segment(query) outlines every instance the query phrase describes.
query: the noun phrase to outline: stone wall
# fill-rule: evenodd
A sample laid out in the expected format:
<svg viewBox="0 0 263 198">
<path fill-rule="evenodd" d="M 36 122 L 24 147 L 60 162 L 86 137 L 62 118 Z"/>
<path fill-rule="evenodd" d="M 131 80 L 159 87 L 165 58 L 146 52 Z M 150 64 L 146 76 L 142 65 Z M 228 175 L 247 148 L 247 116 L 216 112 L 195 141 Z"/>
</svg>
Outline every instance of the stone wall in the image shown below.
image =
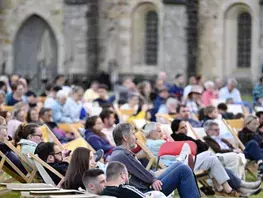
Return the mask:
<svg viewBox="0 0 263 198">
<path fill-rule="evenodd" d="M 87 60 L 87 33 L 88 29 L 87 22 L 87 17 L 86 17 L 88 9 L 88 5 L 84 4 L 78 5 L 72 4 L 68 4 L 70 5 L 64 4 L 64 26 L 65 48 L 64 71 L 63 73 L 68 74 L 86 74 L 88 69 Z"/>
<path fill-rule="evenodd" d="M 168 74 L 170 79 L 174 78 L 175 74 L 180 73 L 186 73 L 187 69 L 187 28 L 186 30 L 187 24 L 187 19 L 186 6 L 182 4 L 183 5 L 172 4 L 164 5 L 164 14 L 163 37 L 163 53 L 162 51 L 163 60 L 162 64 L 163 68 Z"/>
<path fill-rule="evenodd" d="M 199 0 L 199 52 L 198 71 L 206 76 L 206 77 L 211 78 L 214 76 L 225 78 L 232 76 L 241 79 L 248 78 L 254 81 L 261 75 L 261 70 L 259 61 L 262 54 L 261 50 L 259 48 L 259 43 L 260 27 L 259 23 L 260 17 L 260 6 L 258 0 Z M 252 17 L 252 26 L 251 57 L 251 67 L 247 69 L 236 67 L 236 60 L 237 56 L 236 54 L 237 46 L 236 41 L 237 35 L 232 31 L 227 28 L 235 28 L 236 24 L 230 25 L 232 19 L 226 17 L 229 9 L 235 6 L 246 6 Z"/>
<path fill-rule="evenodd" d="M 5 63 L 6 67 L 5 73 L 13 73 L 13 59 L 14 61 L 13 52 L 13 43 L 16 37 L 16 34 L 23 23 L 27 18 L 34 14 L 37 15 L 46 21 L 54 32 L 58 45 L 58 71 L 61 71 L 63 67 L 64 51 L 63 44 L 64 41 L 62 32 L 63 28 L 63 0 L 55 0 L 57 1 L 49 0 L 42 1 L 36 0 L 19 1 L 13 0 L 1 0 L 0 15 L 0 40 L 2 52 L 0 54 L 2 54 L 2 58 L 0 62 Z"/>
</svg>

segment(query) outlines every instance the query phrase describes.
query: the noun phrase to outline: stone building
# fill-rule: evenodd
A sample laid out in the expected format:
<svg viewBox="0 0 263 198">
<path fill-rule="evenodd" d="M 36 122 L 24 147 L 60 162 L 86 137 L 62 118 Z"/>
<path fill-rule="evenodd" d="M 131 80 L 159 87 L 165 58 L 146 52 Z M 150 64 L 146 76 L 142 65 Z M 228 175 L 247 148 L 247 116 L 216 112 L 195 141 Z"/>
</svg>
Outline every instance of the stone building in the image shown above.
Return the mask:
<svg viewBox="0 0 263 198">
<path fill-rule="evenodd" d="M 40 0 L 0 0 L 0 73 L 17 73 L 29 77 L 37 82 L 41 79 L 50 79 L 59 73 L 72 76 L 89 76 L 100 71 L 109 72 L 113 76 L 129 74 L 154 76 L 159 71 L 166 71 L 171 79 L 176 73 L 195 74 L 202 74 L 208 78 L 216 76 L 224 78 L 230 76 L 255 81 L 261 74 L 263 62 L 263 26 L 261 22 L 263 18 L 260 0 Z"/>
</svg>

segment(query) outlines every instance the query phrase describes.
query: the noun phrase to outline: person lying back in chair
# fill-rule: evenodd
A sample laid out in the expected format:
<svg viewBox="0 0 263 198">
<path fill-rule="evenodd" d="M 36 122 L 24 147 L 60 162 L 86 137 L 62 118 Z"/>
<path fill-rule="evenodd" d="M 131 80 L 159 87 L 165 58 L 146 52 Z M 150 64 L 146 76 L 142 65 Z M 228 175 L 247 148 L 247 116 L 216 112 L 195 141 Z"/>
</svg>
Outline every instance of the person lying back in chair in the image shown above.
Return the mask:
<svg viewBox="0 0 263 198">
<path fill-rule="evenodd" d="M 39 157 L 41 159 L 55 169 L 60 173 L 65 176 L 67 170 L 69 165 L 69 163 L 65 161 L 65 159 L 67 156 L 60 150 L 59 146 L 56 145 L 52 142 L 43 142 L 39 143 L 35 150 L 35 155 L 36 153 Z M 56 185 L 60 182 L 60 178 L 53 173 L 51 171 L 47 170 L 48 173 Z"/>
<path fill-rule="evenodd" d="M 8 140 L 7 128 L 5 124 L 6 123 L 4 118 L 2 117 L 0 117 L 0 151 L 12 162 L 19 168 L 19 170 L 25 174 L 27 174 L 27 173 L 26 169 L 25 169 L 17 155 L 4 143 L 7 139 Z M 7 163 L 7 167 L 11 169 L 12 171 L 12 169 Z"/>
<path fill-rule="evenodd" d="M 221 160 L 221 163 L 233 172 L 240 178 L 241 178 L 244 173 L 245 169 L 246 161 L 245 157 L 242 151 L 226 139 L 221 137 L 220 134 L 220 130 L 219 126 L 217 122 L 212 120 L 207 120 L 204 124 L 204 129 L 207 135 L 203 138 L 204 140 L 212 149 Z"/>
</svg>

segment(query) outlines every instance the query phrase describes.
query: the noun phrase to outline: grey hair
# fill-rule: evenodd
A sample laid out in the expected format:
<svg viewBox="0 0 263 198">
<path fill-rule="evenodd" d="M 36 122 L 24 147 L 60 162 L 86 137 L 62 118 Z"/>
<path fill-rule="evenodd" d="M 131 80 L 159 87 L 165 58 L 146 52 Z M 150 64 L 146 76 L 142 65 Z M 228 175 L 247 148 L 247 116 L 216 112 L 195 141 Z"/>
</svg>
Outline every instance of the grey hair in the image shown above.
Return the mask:
<svg viewBox="0 0 263 198">
<path fill-rule="evenodd" d="M 151 123 L 147 123 L 144 127 L 144 133 L 146 138 L 149 137 L 149 136 L 151 132 L 156 131 L 157 127 L 157 124 L 159 123 L 153 122 L 149 122 Z"/>
<path fill-rule="evenodd" d="M 207 90 L 209 87 L 214 87 L 214 82 L 210 81 L 206 81 L 204 84 L 204 86 Z"/>
<path fill-rule="evenodd" d="M 128 123 L 121 123 L 119 124 L 114 128 L 113 133 L 113 138 L 116 145 L 117 146 L 118 146 L 122 145 L 123 137 L 125 136 L 129 136 L 131 132 L 132 132 L 134 128 L 133 125 L 132 125 Z"/>
<path fill-rule="evenodd" d="M 229 78 L 227 82 L 227 84 L 231 84 L 235 86 L 238 84 L 237 80 L 234 78 Z"/>
<path fill-rule="evenodd" d="M 166 102 L 166 106 L 170 106 L 168 105 L 172 104 L 178 105 L 178 100 L 174 98 L 170 98 L 172 97 L 168 98 Z"/>
<path fill-rule="evenodd" d="M 63 90 L 59 90 L 56 95 L 56 98 L 59 99 L 64 97 L 67 98 L 68 96 L 67 92 Z"/>
<path fill-rule="evenodd" d="M 208 120 L 204 123 L 203 127 L 204 126 L 205 133 L 206 131 L 207 133 L 209 129 L 210 130 L 214 124 L 215 125 L 218 126 L 218 123 L 216 121 L 212 120 Z"/>
</svg>

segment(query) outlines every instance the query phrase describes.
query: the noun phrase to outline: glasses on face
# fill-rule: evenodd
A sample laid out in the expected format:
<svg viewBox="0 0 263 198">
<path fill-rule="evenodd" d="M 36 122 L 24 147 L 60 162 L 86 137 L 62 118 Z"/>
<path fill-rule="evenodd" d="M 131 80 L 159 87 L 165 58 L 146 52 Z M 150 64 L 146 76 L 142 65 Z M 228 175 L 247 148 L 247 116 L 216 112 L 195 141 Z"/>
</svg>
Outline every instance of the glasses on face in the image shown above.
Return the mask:
<svg viewBox="0 0 263 198">
<path fill-rule="evenodd" d="M 62 156 L 62 152 L 60 151 L 53 154 L 54 155 L 58 155 Z"/>
<path fill-rule="evenodd" d="M 212 129 L 213 131 L 217 131 L 217 132 L 221 129 L 217 128 L 216 129 Z"/>
<path fill-rule="evenodd" d="M 41 134 L 32 134 L 32 136 L 37 136 L 41 138 L 44 136 Z"/>
</svg>

